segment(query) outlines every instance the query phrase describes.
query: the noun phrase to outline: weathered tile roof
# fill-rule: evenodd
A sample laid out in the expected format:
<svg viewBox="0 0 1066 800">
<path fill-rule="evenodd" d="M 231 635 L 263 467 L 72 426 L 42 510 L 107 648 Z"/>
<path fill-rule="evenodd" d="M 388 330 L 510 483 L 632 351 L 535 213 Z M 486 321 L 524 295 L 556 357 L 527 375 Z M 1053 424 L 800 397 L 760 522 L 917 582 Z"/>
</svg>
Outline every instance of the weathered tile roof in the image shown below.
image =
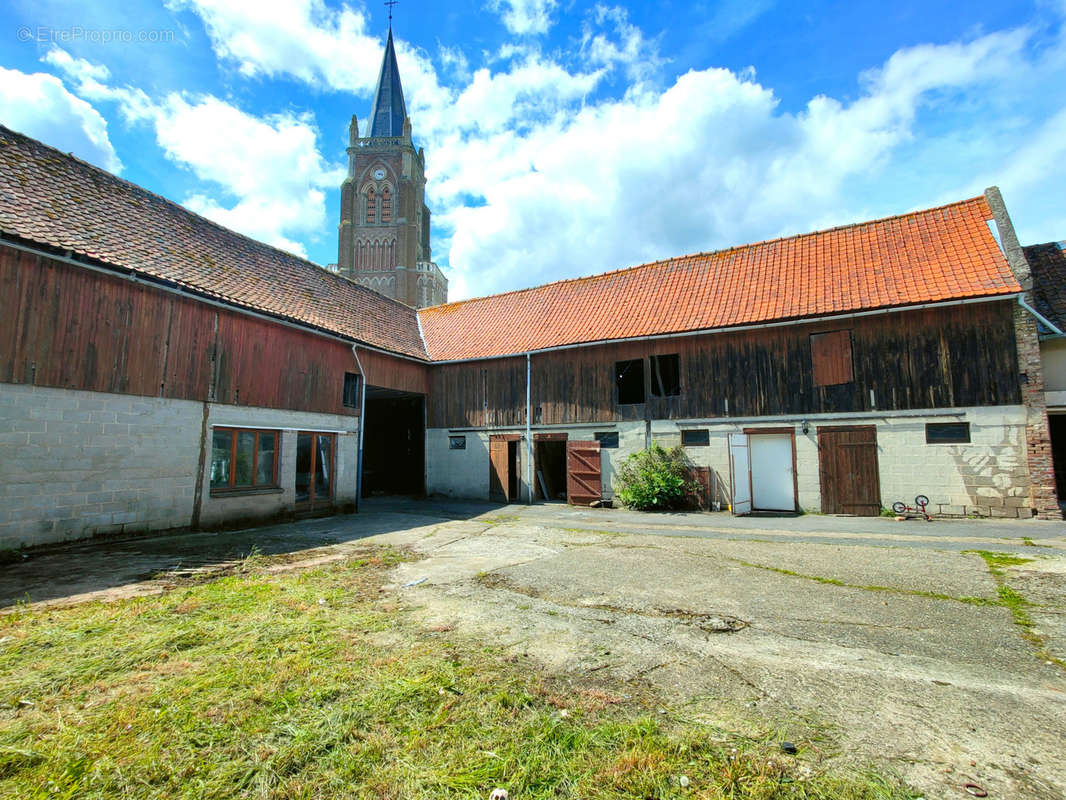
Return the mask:
<svg viewBox="0 0 1066 800">
<path fill-rule="evenodd" d="M 1032 274 L 1034 295 L 1034 304 L 1037 310 L 1062 330 L 1066 330 L 1066 241 L 1023 247 Z M 1049 329 L 1040 324 L 1041 333 L 1050 333 Z"/>
<path fill-rule="evenodd" d="M 308 261 L 233 232 L 137 186 L 0 125 L 0 233 L 56 248 L 156 278 L 231 304 L 322 329 L 390 351 L 421 358 L 426 356 L 414 310 L 325 270 Z"/>
<path fill-rule="evenodd" d="M 936 302 L 1012 294 L 1021 290 L 987 224 L 993 216 L 983 196 L 940 207 L 823 231 L 657 262 L 614 272 L 423 309 L 418 313 L 427 349 L 434 361 L 520 353 L 565 344 L 718 328 Z"/>
</svg>

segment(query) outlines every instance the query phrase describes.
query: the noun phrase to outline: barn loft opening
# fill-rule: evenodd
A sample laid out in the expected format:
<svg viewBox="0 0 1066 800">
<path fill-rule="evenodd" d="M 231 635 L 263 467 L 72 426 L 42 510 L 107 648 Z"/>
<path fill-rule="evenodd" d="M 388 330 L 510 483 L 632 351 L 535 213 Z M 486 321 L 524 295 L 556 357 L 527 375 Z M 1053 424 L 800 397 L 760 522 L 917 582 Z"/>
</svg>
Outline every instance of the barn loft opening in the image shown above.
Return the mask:
<svg viewBox="0 0 1066 800">
<path fill-rule="evenodd" d="M 362 493 L 364 497 L 386 495 L 423 495 L 425 490 L 424 471 L 425 437 L 425 395 L 367 385 L 364 424 Z"/>
</svg>

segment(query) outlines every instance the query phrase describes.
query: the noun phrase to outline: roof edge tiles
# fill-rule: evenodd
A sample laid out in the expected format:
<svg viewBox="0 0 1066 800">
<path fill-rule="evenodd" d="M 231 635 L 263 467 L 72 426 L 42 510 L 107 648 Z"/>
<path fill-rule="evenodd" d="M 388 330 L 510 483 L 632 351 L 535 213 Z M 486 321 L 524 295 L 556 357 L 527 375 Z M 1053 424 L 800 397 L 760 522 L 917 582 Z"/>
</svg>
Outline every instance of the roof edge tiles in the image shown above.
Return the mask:
<svg viewBox="0 0 1066 800">
<path fill-rule="evenodd" d="M 904 308 L 954 300 L 1009 296 L 1021 290 L 986 223 L 994 217 L 983 195 L 930 208 L 717 250 L 664 259 L 622 269 L 421 309 L 418 316 L 430 358 L 443 361 L 510 355 L 562 346 L 739 327 L 881 309 Z M 632 322 L 619 321 L 628 314 Z"/>
<path fill-rule="evenodd" d="M 181 287 L 239 309 L 248 310 L 379 349 L 420 360 L 428 360 L 413 308 L 328 270 L 303 257 L 237 232 L 139 185 L 0 124 L 0 234 L 61 253 L 72 253 L 89 261 Z M 172 250 L 185 242 L 155 240 L 163 231 L 149 231 L 152 248 L 128 248 L 124 257 L 121 231 L 110 241 L 101 241 L 97 227 L 76 212 L 63 217 L 63 223 L 45 224 L 30 218 L 36 202 L 43 205 L 48 195 L 37 196 L 32 181 L 16 178 L 4 157 L 8 147 L 15 147 L 24 158 L 14 166 L 29 171 L 29 178 L 47 178 L 49 168 L 68 168 L 75 185 L 62 182 L 49 210 L 59 203 L 85 204 L 86 197 L 73 197 L 72 190 L 111 192 L 112 207 L 86 209 L 86 213 L 122 217 L 114 224 L 134 222 L 153 215 L 186 231 L 196 231 L 207 250 L 225 250 L 237 260 L 243 255 L 250 264 L 223 265 L 224 271 L 253 267 L 264 298 L 276 300 L 292 290 L 308 295 L 320 288 L 319 307 L 326 301 L 335 301 L 337 308 L 366 305 L 375 318 L 389 318 L 407 331 L 393 342 L 386 336 L 367 336 L 336 319 L 314 319 L 316 308 L 284 308 L 278 303 L 241 295 L 239 284 L 231 291 L 206 279 L 190 280 L 178 258 L 166 258 Z M 285 286 L 283 277 L 296 278 L 303 286 Z M 145 203 L 133 207 L 129 198 Z M 264 274 L 273 268 L 275 275 Z"/>
</svg>

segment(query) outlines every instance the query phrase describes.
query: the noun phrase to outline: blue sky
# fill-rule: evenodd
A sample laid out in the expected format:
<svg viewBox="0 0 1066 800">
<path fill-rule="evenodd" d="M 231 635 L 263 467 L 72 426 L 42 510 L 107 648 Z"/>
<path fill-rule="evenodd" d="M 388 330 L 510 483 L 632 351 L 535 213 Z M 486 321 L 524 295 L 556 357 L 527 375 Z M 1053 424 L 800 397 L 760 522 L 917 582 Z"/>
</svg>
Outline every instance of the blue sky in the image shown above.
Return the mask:
<svg viewBox="0 0 1066 800">
<path fill-rule="evenodd" d="M 416 144 L 426 147 L 434 257 L 450 278 L 452 300 L 933 206 L 978 194 L 988 185 L 1000 185 L 1023 244 L 1066 238 L 1066 0 L 1032 2 L 777 3 L 767 0 L 641 4 L 558 0 L 454 0 L 445 4 L 403 0 L 395 8 L 394 33 Z M 14 0 L 0 9 L 0 122 L 86 159 L 231 227 L 324 264 L 337 261 L 336 232 L 348 119 L 367 115 L 387 27 L 384 4 L 251 0 L 103 0 L 81 4 L 50 0 Z"/>
</svg>

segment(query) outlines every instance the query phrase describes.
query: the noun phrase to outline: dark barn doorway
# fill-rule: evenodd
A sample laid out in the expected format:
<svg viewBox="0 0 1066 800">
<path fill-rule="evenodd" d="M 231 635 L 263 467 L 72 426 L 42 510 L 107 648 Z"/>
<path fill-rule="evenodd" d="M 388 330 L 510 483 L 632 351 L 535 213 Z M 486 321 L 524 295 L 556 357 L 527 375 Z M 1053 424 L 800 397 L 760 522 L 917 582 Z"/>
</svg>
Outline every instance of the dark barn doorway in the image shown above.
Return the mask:
<svg viewBox="0 0 1066 800">
<path fill-rule="evenodd" d="M 534 434 L 535 497 L 540 500 L 551 502 L 556 501 L 566 502 L 567 498 L 567 473 L 566 450 L 567 434 Z"/>
<path fill-rule="evenodd" d="M 1066 507 L 1066 412 L 1049 414 L 1049 423 L 1053 465 L 1058 497 L 1060 506 Z"/>
<path fill-rule="evenodd" d="M 386 495 L 423 495 L 425 487 L 424 467 L 425 449 L 425 408 L 423 395 L 381 388 L 367 385 L 366 391 L 363 444 L 362 493 L 364 497 Z"/>
</svg>

